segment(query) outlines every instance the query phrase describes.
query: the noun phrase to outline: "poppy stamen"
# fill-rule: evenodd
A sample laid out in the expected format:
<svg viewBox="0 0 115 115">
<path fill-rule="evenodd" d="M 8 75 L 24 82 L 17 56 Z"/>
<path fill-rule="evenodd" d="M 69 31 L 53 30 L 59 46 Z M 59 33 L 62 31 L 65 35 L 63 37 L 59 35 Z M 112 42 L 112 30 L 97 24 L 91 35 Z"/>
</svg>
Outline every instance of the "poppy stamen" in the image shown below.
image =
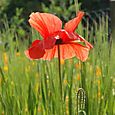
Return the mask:
<svg viewBox="0 0 115 115">
<path fill-rule="evenodd" d="M 58 45 L 63 43 L 62 39 L 60 38 L 61 39 L 56 39 L 55 45 Z"/>
</svg>

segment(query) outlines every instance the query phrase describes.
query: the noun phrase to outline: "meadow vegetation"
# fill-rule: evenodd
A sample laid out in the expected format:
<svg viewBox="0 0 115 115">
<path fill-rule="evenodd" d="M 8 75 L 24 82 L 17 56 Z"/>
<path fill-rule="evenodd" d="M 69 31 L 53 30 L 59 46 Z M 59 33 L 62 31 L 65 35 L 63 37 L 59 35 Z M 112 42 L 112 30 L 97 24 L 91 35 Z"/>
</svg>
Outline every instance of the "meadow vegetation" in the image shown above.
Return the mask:
<svg viewBox="0 0 115 115">
<path fill-rule="evenodd" d="M 108 33 L 108 16 L 104 17 L 100 17 L 99 23 L 94 22 L 95 25 L 89 28 L 90 24 L 87 20 L 87 25 L 85 28 L 81 23 L 76 31 L 78 33 L 84 37 L 87 40 L 93 44 L 94 48 L 90 52 L 89 58 L 86 62 L 82 62 L 75 58 L 70 59 L 66 60 L 61 60 L 61 65 L 62 87 L 63 90 L 62 95 L 62 101 L 60 101 L 60 95 L 58 73 L 58 62 L 57 58 L 53 59 L 50 61 L 45 61 L 41 60 L 35 61 L 30 60 L 25 56 L 24 52 L 28 47 L 33 40 L 37 39 L 41 39 L 41 36 L 34 30 L 27 26 L 29 32 L 27 32 L 22 28 L 21 24 L 23 21 L 23 19 L 20 20 L 19 16 L 21 11 L 20 9 L 17 9 L 17 14 L 12 18 L 13 22 L 9 24 L 6 16 L 2 21 L 3 23 L 2 29 L 0 31 L 0 114 L 3 115 L 77 115 L 77 99 L 76 94 L 80 87 L 85 90 L 87 98 L 87 105 L 84 111 L 89 115 L 115 115 L 115 76 L 114 67 L 115 63 L 114 46 L 109 42 Z"/>
</svg>

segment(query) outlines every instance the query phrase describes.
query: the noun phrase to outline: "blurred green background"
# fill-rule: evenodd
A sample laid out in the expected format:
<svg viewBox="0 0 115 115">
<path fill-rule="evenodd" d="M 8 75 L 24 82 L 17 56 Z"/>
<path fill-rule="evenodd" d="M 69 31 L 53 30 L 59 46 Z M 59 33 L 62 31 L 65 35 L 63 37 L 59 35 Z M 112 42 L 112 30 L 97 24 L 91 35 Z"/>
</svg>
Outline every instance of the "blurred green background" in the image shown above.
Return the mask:
<svg viewBox="0 0 115 115">
<path fill-rule="evenodd" d="M 34 11 L 40 11 L 38 12 L 44 11 L 44 8 L 46 8 L 46 9 L 52 6 L 50 5 L 52 4 L 56 6 L 54 11 L 52 12 L 56 13 L 57 13 L 57 12 L 61 14 L 63 12 L 60 12 L 63 8 L 69 9 L 68 8 L 69 6 L 74 4 L 75 1 L 78 1 L 76 0 L 62 0 L 64 1 L 56 0 L 0 0 L 0 17 L 1 19 L 5 12 L 5 14 L 7 14 L 9 21 L 16 13 L 16 9 L 19 8 L 17 9 L 22 9 L 21 16 L 22 18 L 23 16 L 26 22 L 27 19 L 29 14 Z M 91 12 L 92 10 L 96 10 L 109 8 L 109 0 L 80 0 L 77 2 L 81 3 L 81 9 L 83 9 L 85 11 Z M 70 9 L 74 11 L 74 9 L 72 8 Z"/>
</svg>

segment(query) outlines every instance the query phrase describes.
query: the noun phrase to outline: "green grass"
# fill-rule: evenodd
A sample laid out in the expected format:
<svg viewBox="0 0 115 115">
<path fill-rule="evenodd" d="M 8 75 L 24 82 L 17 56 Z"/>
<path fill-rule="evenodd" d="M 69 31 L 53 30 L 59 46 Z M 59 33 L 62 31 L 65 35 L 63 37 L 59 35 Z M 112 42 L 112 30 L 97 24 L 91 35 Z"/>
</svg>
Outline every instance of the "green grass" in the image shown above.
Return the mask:
<svg viewBox="0 0 115 115">
<path fill-rule="evenodd" d="M 34 31 L 32 31 L 32 34 L 29 39 L 22 41 L 19 35 L 18 37 L 14 30 L 11 29 L 7 21 L 5 21 L 5 28 L 1 32 L 0 40 L 4 43 L 0 45 L 0 114 L 11 115 L 77 115 L 77 98 L 76 94 L 79 88 L 83 88 L 87 95 L 88 100 L 87 102 L 88 106 L 86 107 L 87 115 L 115 115 L 115 94 L 112 93 L 115 92 L 115 75 L 113 67 L 114 67 L 114 62 L 115 56 L 113 52 L 115 46 L 112 46 L 111 50 L 111 57 L 109 53 L 110 51 L 110 45 L 108 42 L 107 32 L 108 28 L 108 23 L 102 17 L 100 25 L 95 24 L 95 32 L 96 34 L 94 38 L 93 32 L 94 28 L 92 27 L 90 33 L 86 27 L 85 30 L 85 35 L 83 32 L 83 28 L 81 24 L 77 30 L 77 32 L 85 37 L 90 43 L 94 39 L 94 48 L 90 52 L 89 59 L 85 62 L 81 62 L 75 58 L 69 59 L 61 63 L 62 88 L 63 89 L 62 96 L 62 101 L 60 98 L 60 89 L 58 75 L 58 60 L 54 59 L 50 61 L 44 61 L 40 60 L 36 61 L 29 61 L 24 54 L 24 50 L 26 50 L 28 46 L 29 40 L 33 41 L 35 39 L 41 37 Z M 8 45 L 6 49 L 4 47 L 5 42 L 8 42 Z M 16 39 L 15 43 L 13 40 L 14 36 Z M 88 38 L 88 31 L 90 36 Z M 17 54 L 17 48 L 19 51 Z"/>
</svg>

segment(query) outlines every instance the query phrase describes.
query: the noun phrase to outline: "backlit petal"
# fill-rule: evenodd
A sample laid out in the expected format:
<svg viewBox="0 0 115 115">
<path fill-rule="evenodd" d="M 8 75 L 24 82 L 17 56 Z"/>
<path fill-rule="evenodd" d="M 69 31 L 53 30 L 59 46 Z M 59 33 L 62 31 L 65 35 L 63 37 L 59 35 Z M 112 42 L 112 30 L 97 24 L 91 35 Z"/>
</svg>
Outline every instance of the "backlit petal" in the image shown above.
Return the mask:
<svg viewBox="0 0 115 115">
<path fill-rule="evenodd" d="M 36 39 L 38 40 L 33 41 L 31 46 L 35 46 L 38 45 L 41 40 Z"/>
<path fill-rule="evenodd" d="M 74 32 L 81 20 L 84 15 L 84 12 L 80 11 L 79 11 L 76 18 L 73 19 L 66 23 L 64 29 L 69 32 Z"/>
<path fill-rule="evenodd" d="M 50 38 L 45 39 L 41 40 L 43 41 L 43 48 L 45 49 L 49 49 L 53 48 L 56 42 L 56 39 L 52 37 Z"/>
<path fill-rule="evenodd" d="M 71 58 L 75 56 L 75 52 L 73 48 L 72 49 L 71 44 L 61 44 L 63 45 L 59 45 L 60 49 L 60 58 L 66 60 L 64 59 L 68 59 Z M 46 60 L 50 60 L 55 57 L 58 57 L 58 47 L 56 44 L 52 49 L 46 50 L 45 49 L 45 53 L 42 59 Z"/>
<path fill-rule="evenodd" d="M 54 58 L 56 51 L 56 46 L 55 46 L 51 49 L 49 49 L 45 50 L 45 53 L 43 57 L 41 58 L 44 60 L 52 60 L 50 59 Z"/>
<path fill-rule="evenodd" d="M 47 38 L 48 37 L 55 32 L 60 31 L 62 26 L 62 22 L 59 18 L 52 14 L 45 13 L 41 13 L 37 12 L 36 13 L 32 13 L 30 16 L 29 22 L 31 26 L 37 30 L 41 35 L 43 38 Z"/>
<path fill-rule="evenodd" d="M 84 60 L 85 62 L 88 57 L 89 52 L 89 48 L 88 48 L 77 43 L 73 44 L 71 44 L 71 46 L 74 50 L 77 58 L 84 62 Z"/>
<path fill-rule="evenodd" d="M 61 59 L 67 59 L 71 58 L 75 56 L 75 53 L 72 47 L 71 48 L 71 44 L 62 44 L 64 45 L 60 45 L 60 55 Z"/>
<path fill-rule="evenodd" d="M 69 44 L 63 44 L 59 45 L 60 49 L 60 58 L 66 60 L 64 59 L 69 59 L 74 57 L 75 56 L 79 59 L 84 62 L 88 57 L 89 51 L 90 49 L 86 47 L 81 45 L 82 44 L 75 43 L 71 43 Z M 41 58 L 45 60 L 50 60 L 54 58 L 54 57 L 58 57 L 58 46 L 56 45 L 51 49 L 45 50 L 45 53 L 43 57 Z"/>
<path fill-rule="evenodd" d="M 43 48 L 42 42 L 39 40 L 37 40 L 33 42 L 31 47 L 27 50 L 25 52 L 26 56 L 30 59 L 41 59 L 39 58 L 43 57 L 43 54 L 44 56 L 45 50 Z"/>
<path fill-rule="evenodd" d="M 71 37 L 67 31 L 63 30 L 62 29 L 59 33 L 59 37 L 61 38 L 64 43 L 70 41 L 71 39 Z"/>
</svg>

